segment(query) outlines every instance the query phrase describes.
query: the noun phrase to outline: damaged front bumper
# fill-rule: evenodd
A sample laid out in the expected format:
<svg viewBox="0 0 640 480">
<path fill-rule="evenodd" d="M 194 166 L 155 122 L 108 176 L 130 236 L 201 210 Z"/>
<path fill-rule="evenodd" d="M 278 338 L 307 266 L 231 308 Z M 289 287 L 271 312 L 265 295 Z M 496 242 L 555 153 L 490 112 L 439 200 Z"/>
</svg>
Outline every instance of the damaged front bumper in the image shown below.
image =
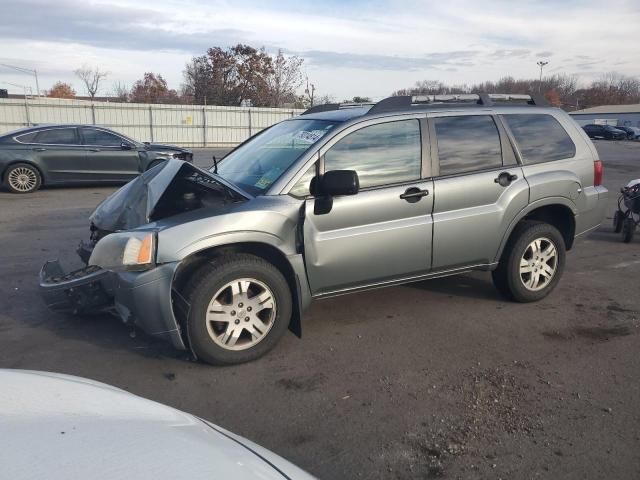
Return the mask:
<svg viewBox="0 0 640 480">
<path fill-rule="evenodd" d="M 178 262 L 163 264 L 146 271 L 117 271 L 106 270 L 96 266 L 90 266 L 68 273 L 64 272 L 58 261 L 45 263 L 40 273 L 40 291 L 47 305 L 51 310 L 76 314 L 108 312 L 120 317 L 125 324 L 135 326 L 149 334 L 169 342 L 176 348 L 182 350 L 186 349 L 179 325 L 173 312 L 171 285 Z"/>
</svg>

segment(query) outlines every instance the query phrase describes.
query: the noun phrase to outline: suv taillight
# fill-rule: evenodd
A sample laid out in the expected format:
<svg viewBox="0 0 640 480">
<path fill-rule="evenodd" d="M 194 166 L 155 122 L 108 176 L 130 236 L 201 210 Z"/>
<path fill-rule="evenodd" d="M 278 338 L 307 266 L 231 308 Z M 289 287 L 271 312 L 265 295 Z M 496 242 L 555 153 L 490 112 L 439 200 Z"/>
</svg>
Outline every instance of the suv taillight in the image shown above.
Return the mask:
<svg viewBox="0 0 640 480">
<path fill-rule="evenodd" d="M 599 186 L 602 184 L 603 174 L 603 165 L 601 160 L 595 160 L 594 163 L 594 186 Z"/>
</svg>

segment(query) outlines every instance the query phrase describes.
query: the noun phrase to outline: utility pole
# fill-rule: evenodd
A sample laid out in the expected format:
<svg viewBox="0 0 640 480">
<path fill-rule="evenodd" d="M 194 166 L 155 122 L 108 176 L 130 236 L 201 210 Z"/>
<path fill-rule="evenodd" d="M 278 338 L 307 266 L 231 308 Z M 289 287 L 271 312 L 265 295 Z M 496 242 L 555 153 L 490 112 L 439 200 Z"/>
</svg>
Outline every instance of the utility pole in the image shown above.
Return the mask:
<svg viewBox="0 0 640 480">
<path fill-rule="evenodd" d="M 310 107 L 314 107 L 314 99 L 315 85 L 313 84 L 309 84 L 308 77 L 307 77 L 306 81 L 307 85 L 305 91 L 305 95 L 306 93 L 309 97 L 310 101 Z"/>
<path fill-rule="evenodd" d="M 37 71 L 34 69 L 29 69 L 12 65 L 0 63 L 0 67 L 1 66 L 15 70 L 19 72 L 27 74 L 32 75 L 35 77 L 37 96 L 40 97 L 41 95 L 39 87 L 38 76 Z"/>
<path fill-rule="evenodd" d="M 539 88 L 539 93 L 543 93 L 541 92 L 542 86 L 542 79 L 543 67 L 547 65 L 550 62 L 541 60 L 537 62 L 537 65 L 540 66 Z"/>
</svg>

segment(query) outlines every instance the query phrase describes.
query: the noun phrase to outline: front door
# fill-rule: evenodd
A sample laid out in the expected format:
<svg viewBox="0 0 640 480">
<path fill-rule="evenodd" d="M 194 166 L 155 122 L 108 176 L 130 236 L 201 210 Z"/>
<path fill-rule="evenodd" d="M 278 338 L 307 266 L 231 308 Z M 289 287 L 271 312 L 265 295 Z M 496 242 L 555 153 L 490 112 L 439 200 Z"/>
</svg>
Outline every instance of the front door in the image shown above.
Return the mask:
<svg viewBox="0 0 640 480">
<path fill-rule="evenodd" d="M 139 174 L 140 162 L 138 152 L 135 145 L 131 145 L 123 138 L 115 134 L 99 128 L 83 127 L 82 132 L 86 154 L 86 164 L 94 179 L 98 181 L 128 181 Z M 123 143 L 129 145 L 129 149 L 123 148 Z"/>
<path fill-rule="evenodd" d="M 334 198 L 331 210 L 325 214 L 314 214 L 314 198 L 307 199 L 304 232 L 305 261 L 312 293 L 318 295 L 349 290 L 353 288 L 383 284 L 399 279 L 414 277 L 428 272 L 431 261 L 432 210 L 433 206 L 432 181 L 422 179 L 422 156 L 420 123 L 416 118 L 369 125 L 344 136 L 326 151 L 321 161 L 325 171 L 336 170 L 356 170 L 359 176 L 360 192 L 355 195 Z"/>
<path fill-rule="evenodd" d="M 509 223 L 529 202 L 529 186 L 516 159 L 512 148 L 502 127 L 492 115 L 450 114 L 430 117 L 434 155 L 436 162 L 434 184 L 433 270 L 445 270 L 458 267 L 486 265 L 493 262 Z"/>
</svg>

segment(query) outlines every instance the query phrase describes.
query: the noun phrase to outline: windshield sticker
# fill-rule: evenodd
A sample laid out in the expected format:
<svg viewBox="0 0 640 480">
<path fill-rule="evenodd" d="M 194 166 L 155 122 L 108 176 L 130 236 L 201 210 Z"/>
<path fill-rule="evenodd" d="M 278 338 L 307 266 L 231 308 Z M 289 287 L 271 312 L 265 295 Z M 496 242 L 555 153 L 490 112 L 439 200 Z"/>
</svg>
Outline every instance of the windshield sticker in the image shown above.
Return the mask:
<svg viewBox="0 0 640 480">
<path fill-rule="evenodd" d="M 282 168 L 273 168 L 262 175 L 262 177 L 253 185 L 256 187 L 264 190 L 270 185 L 279 177 L 282 172 Z"/>
<path fill-rule="evenodd" d="M 263 176 L 253 185 L 256 187 L 264 190 L 266 188 L 273 182 L 269 179 L 264 176 Z"/>
<path fill-rule="evenodd" d="M 324 130 L 320 130 L 306 131 L 303 130 L 297 134 L 294 138 L 303 142 L 311 144 L 316 142 L 319 139 L 326 133 Z"/>
</svg>

